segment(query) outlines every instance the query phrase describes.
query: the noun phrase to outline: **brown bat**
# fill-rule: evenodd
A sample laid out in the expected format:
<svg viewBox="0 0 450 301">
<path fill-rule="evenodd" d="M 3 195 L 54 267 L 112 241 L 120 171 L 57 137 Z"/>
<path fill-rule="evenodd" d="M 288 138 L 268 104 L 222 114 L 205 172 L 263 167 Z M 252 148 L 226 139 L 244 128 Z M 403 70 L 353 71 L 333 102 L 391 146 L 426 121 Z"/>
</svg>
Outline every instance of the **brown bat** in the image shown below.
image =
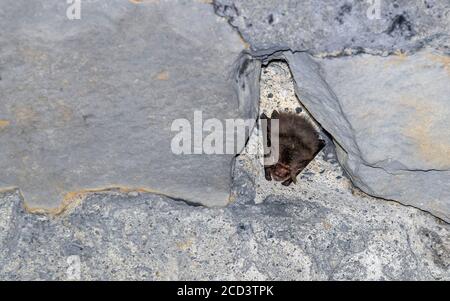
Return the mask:
<svg viewBox="0 0 450 301">
<path fill-rule="evenodd" d="M 270 139 L 271 135 L 270 127 L 271 119 L 279 119 L 279 154 L 278 163 L 271 165 L 264 165 L 265 175 L 266 180 L 271 181 L 272 177 L 276 181 L 282 181 L 282 185 L 289 186 L 292 182 L 296 183 L 296 177 L 314 158 L 321 149 L 325 146 L 325 142 L 321 140 L 318 131 L 304 117 L 291 113 L 279 113 L 275 110 L 269 119 L 265 114 L 261 114 L 261 119 L 267 119 L 267 130 L 265 136 L 267 146 L 271 147 Z M 267 158 L 270 154 L 264 156 Z"/>
</svg>

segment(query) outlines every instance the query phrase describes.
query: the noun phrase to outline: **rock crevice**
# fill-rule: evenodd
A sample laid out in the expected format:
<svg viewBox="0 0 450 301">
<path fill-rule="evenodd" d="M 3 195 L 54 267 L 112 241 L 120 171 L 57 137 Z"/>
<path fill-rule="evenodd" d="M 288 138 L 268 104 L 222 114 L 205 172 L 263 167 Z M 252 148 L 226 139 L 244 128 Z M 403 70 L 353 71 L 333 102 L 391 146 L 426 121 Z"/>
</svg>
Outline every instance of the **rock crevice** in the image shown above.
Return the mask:
<svg viewBox="0 0 450 301">
<path fill-rule="evenodd" d="M 450 115 L 448 105 L 450 90 L 450 35 L 450 3 L 446 1 L 435 1 L 432 5 L 422 2 L 398 1 L 394 4 L 385 4 L 381 9 L 379 19 L 373 20 L 366 16 L 367 8 L 363 2 L 351 3 L 344 1 L 266 1 L 214 0 L 215 12 L 228 19 L 229 23 L 240 33 L 249 44 L 253 55 L 266 62 L 272 59 L 283 59 L 289 64 L 295 83 L 298 97 L 318 123 L 333 137 L 340 162 L 356 186 L 372 196 L 395 201 L 427 211 L 449 223 L 450 217 L 450 129 L 448 122 Z"/>
</svg>

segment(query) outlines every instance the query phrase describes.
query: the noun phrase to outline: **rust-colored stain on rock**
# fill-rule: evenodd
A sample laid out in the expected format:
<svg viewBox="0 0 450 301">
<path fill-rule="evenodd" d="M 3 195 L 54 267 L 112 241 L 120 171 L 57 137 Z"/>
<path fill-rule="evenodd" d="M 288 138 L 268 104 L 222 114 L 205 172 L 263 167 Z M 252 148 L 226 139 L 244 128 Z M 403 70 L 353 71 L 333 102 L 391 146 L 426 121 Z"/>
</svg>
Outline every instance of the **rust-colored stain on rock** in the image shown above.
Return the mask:
<svg viewBox="0 0 450 301">
<path fill-rule="evenodd" d="M 9 126 L 10 125 L 10 121 L 6 120 L 0 120 L 0 130 L 5 128 Z"/>
<path fill-rule="evenodd" d="M 155 4 L 159 3 L 159 0 L 130 0 L 128 1 L 134 4 L 149 4 L 147 3 Z"/>
<path fill-rule="evenodd" d="M 398 52 L 394 53 L 396 54 L 391 56 L 385 61 L 384 66 L 387 68 L 397 65 L 403 64 L 403 63 L 407 62 L 408 55 L 406 53 L 398 51 Z"/>
<path fill-rule="evenodd" d="M 419 151 L 419 155 L 426 161 L 436 165 L 436 169 L 447 168 L 450 164 L 450 144 L 446 141 L 442 141 L 436 138 L 436 135 L 433 135 L 435 130 L 435 125 L 438 121 L 439 112 L 437 111 L 438 107 L 429 105 L 429 102 L 415 99 L 405 100 L 405 99 L 401 102 L 406 106 L 412 108 L 414 112 L 411 117 L 409 122 L 405 126 L 403 132 L 405 135 L 413 140 Z"/>
<path fill-rule="evenodd" d="M 176 243 L 177 246 L 180 250 L 185 251 L 190 248 L 193 244 L 193 241 L 190 239 L 187 240 L 182 242 L 180 242 Z"/>
<path fill-rule="evenodd" d="M 159 73 L 155 76 L 156 81 L 157 80 L 164 81 L 166 81 L 170 79 L 170 75 L 168 71 L 163 71 Z"/>
<path fill-rule="evenodd" d="M 14 114 L 18 125 L 23 126 L 29 126 L 36 122 L 38 119 L 38 113 L 31 108 L 32 107 L 26 106 L 21 105 L 14 108 Z"/>
<path fill-rule="evenodd" d="M 128 187 L 117 185 L 111 185 L 113 186 L 82 190 L 66 193 L 65 194 L 62 201 L 59 206 L 50 209 L 46 208 L 37 207 L 33 207 L 27 204 L 25 197 L 22 195 L 24 202 L 23 206 L 26 211 L 33 214 L 38 214 L 56 217 L 60 216 L 64 216 L 82 203 L 90 194 L 99 193 L 107 193 L 113 191 L 123 194 L 127 194 L 132 192 L 143 193 L 149 193 L 159 195 L 164 195 L 157 191 L 151 189 L 143 188 L 136 188 Z M 4 191 L 12 190 L 10 188 Z"/>
</svg>

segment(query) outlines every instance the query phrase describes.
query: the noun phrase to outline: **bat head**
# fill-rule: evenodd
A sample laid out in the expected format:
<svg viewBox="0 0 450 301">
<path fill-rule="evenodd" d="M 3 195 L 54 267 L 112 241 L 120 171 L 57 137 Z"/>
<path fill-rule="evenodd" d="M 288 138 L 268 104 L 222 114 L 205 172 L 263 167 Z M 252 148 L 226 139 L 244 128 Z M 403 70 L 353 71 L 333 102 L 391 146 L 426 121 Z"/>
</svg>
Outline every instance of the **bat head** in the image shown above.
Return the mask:
<svg viewBox="0 0 450 301">
<path fill-rule="evenodd" d="M 274 180 L 279 181 L 284 181 L 287 179 L 291 178 L 292 171 L 290 166 L 282 163 L 280 162 L 277 163 L 271 167 L 271 173 Z"/>
</svg>

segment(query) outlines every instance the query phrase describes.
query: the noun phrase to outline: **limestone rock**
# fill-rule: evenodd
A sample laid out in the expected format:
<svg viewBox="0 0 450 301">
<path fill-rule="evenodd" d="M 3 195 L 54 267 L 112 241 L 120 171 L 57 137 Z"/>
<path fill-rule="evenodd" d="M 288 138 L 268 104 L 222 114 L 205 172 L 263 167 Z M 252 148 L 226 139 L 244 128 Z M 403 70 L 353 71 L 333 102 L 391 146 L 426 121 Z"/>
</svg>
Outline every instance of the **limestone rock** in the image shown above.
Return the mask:
<svg viewBox="0 0 450 301">
<path fill-rule="evenodd" d="M 427 49 L 410 56 L 397 56 L 381 57 L 368 55 L 314 60 L 306 53 L 286 54 L 297 85 L 297 92 L 302 102 L 312 114 L 335 139 L 339 159 L 355 184 L 369 194 L 387 199 L 397 200 L 404 204 L 414 206 L 430 212 L 450 222 L 450 129 L 448 120 L 450 119 L 450 87 L 449 56 L 434 50 Z"/>
<path fill-rule="evenodd" d="M 317 1 L 305 0 L 214 0 L 216 12 L 229 20 L 230 24 L 237 28 L 256 53 L 268 53 L 280 50 L 305 51 L 315 55 L 332 56 L 344 53 L 356 53 L 363 52 L 375 54 L 386 54 L 395 52 L 400 50 L 413 52 L 427 45 L 432 45 L 437 48 L 448 51 L 450 44 L 450 3 L 446 0 L 420 1 L 399 0 L 395 1 L 364 1 L 330 0 Z"/>
<path fill-rule="evenodd" d="M 253 176 L 237 164 L 233 192 L 237 201 L 226 208 L 206 208 L 202 206 L 193 206 L 162 196 L 147 194 L 129 196 L 113 192 L 90 195 L 87 200 L 68 214 L 57 219 L 25 213 L 18 195 L 9 194 L 0 201 L 0 280 L 313 280 L 449 280 L 450 253 L 449 249 L 450 227 L 429 214 L 391 202 L 382 202 L 366 196 L 353 195 L 348 189 L 347 178 L 335 179 L 335 172 L 341 172 L 336 163 L 324 173 L 311 171 L 302 182 L 304 193 L 295 195 L 272 195 L 259 205 L 253 203 L 254 193 Z M 331 165 L 322 160 L 320 164 Z"/>
<path fill-rule="evenodd" d="M 210 206 L 221 206 L 228 203 L 233 155 L 174 155 L 171 150 L 171 140 L 178 133 L 171 130 L 171 124 L 175 119 L 186 118 L 193 124 L 194 110 L 201 110 L 204 118 L 256 118 L 257 93 L 255 76 L 259 75 L 259 63 L 248 59 L 242 52 L 246 48 L 238 34 L 220 17 L 215 14 L 212 5 L 201 1 L 153 1 L 142 3 L 118 0 L 81 2 L 80 20 L 68 18 L 69 3 L 57 0 L 34 1 L 0 0 L 0 7 L 0 67 L 0 189 L 19 187 L 30 208 L 56 209 L 62 199 L 75 197 L 77 192 L 116 187 L 156 192 Z"/>
<path fill-rule="evenodd" d="M 394 200 L 426 210 L 450 222 L 450 129 L 449 124 L 450 66 L 450 4 L 447 0 L 425 1 L 354 1 L 338 0 L 316 1 L 302 0 L 298 1 L 214 0 L 216 13 L 226 18 L 242 35 L 249 44 L 255 55 L 263 59 L 287 59 L 294 76 L 297 93 L 301 101 L 315 118 L 334 138 L 340 161 L 355 185 L 371 195 Z"/>
</svg>

